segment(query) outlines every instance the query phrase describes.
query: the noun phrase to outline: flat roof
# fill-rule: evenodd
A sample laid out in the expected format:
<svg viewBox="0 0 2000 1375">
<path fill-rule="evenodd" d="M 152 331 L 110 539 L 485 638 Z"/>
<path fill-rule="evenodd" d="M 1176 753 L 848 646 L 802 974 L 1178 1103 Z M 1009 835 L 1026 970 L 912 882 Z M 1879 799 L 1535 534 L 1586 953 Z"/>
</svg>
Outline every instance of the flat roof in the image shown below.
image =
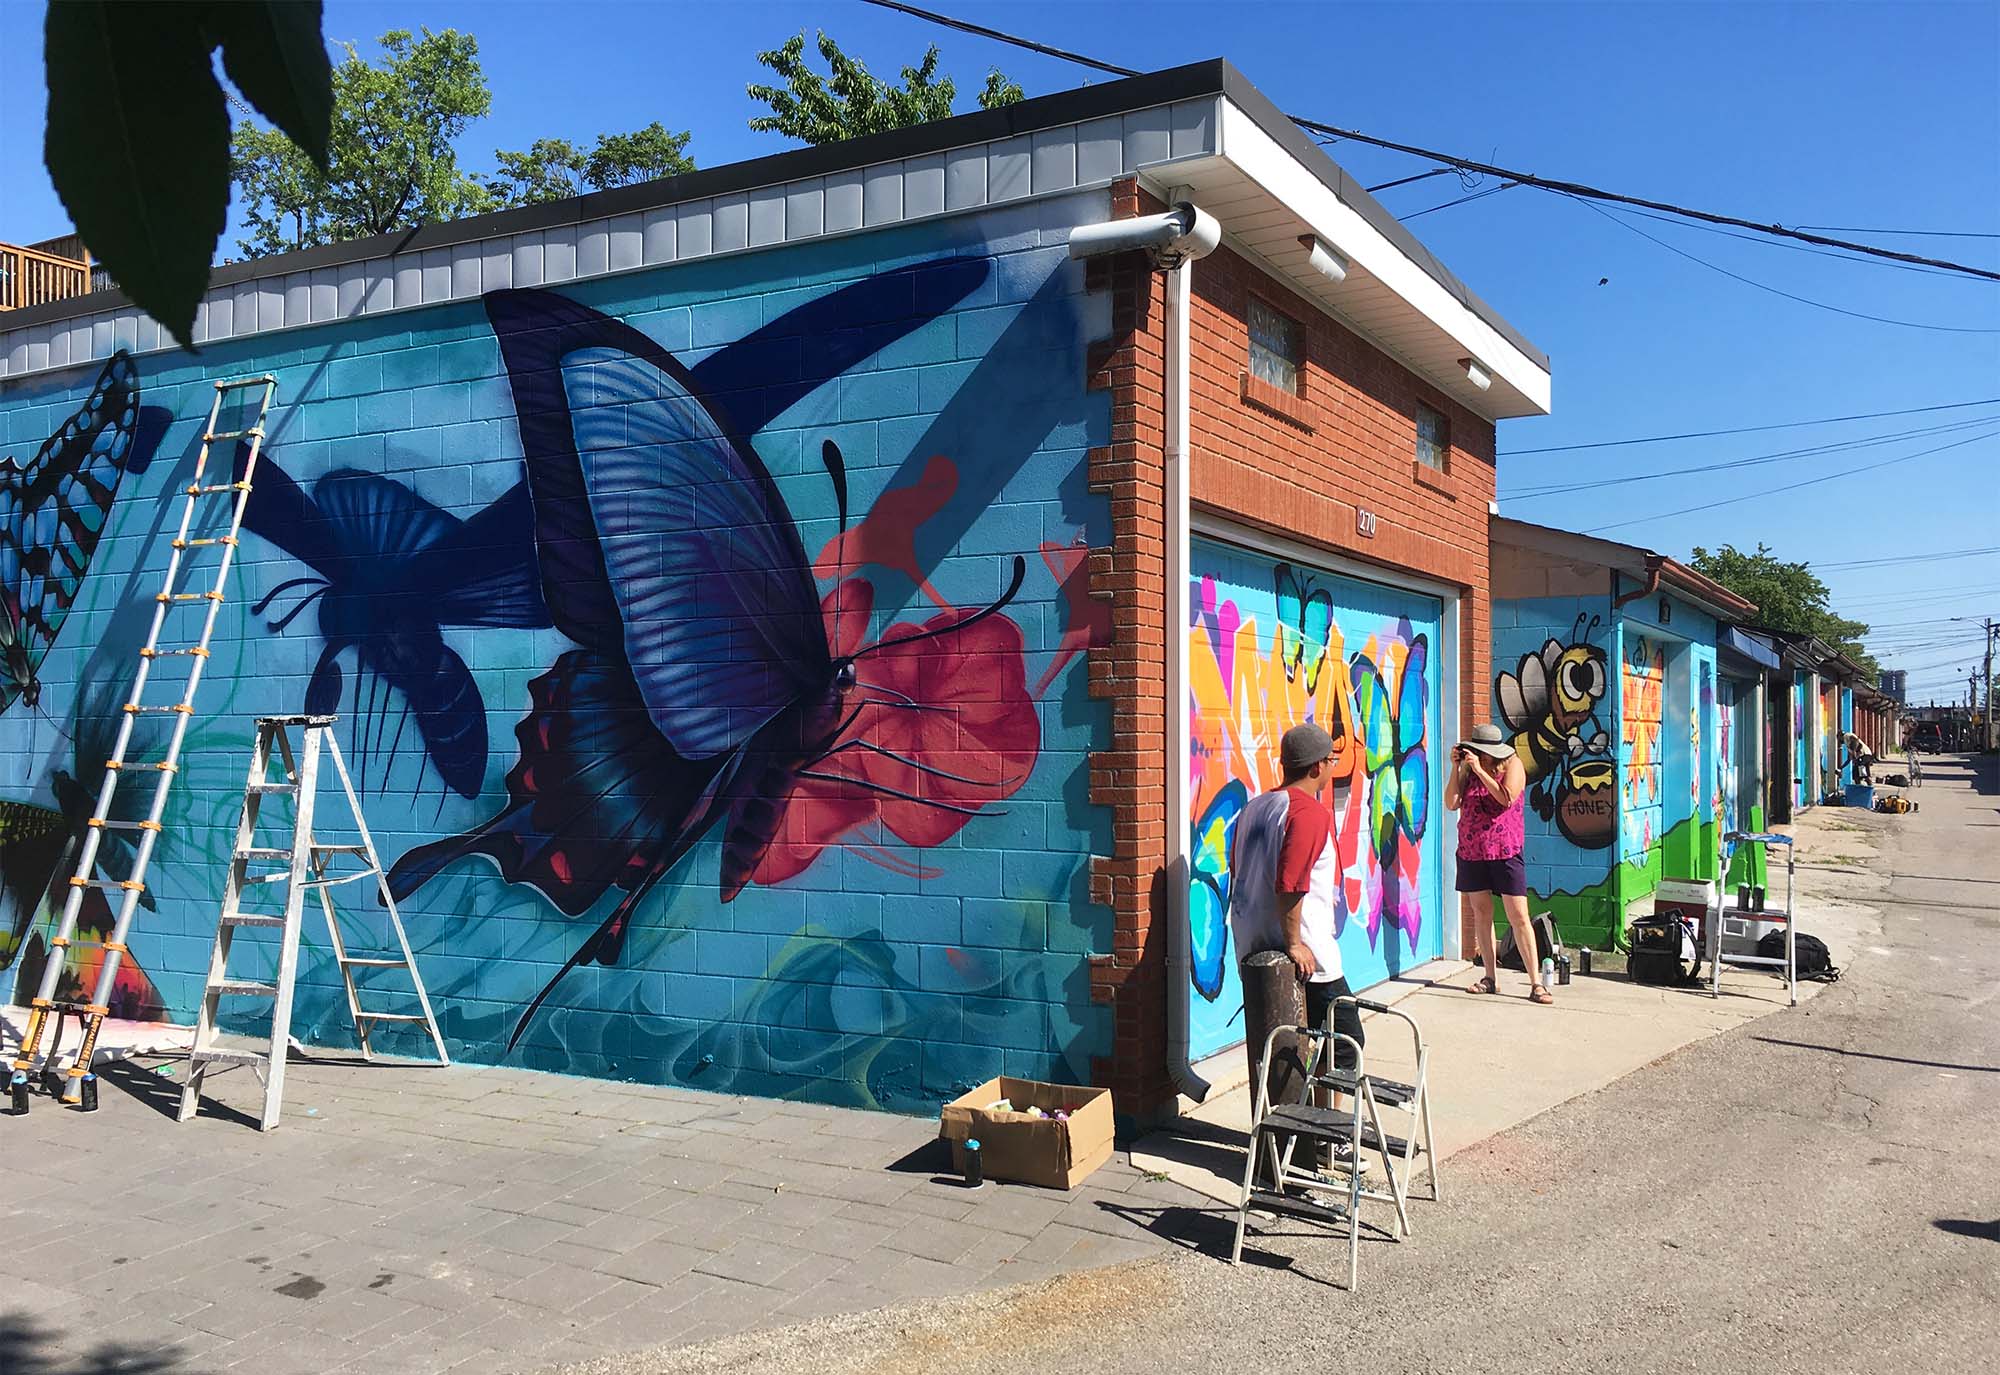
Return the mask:
<svg viewBox="0 0 2000 1375">
<path fill-rule="evenodd" d="M 1028 99 L 1016 104 L 831 144 L 792 150 L 670 177 L 363 239 L 218 266 L 211 271 L 210 290 L 286 275 L 629 215 L 812 177 L 837 175 L 899 159 L 929 156 L 967 145 L 997 141 L 1191 99 L 1224 96 L 1446 292 L 1546 372 L 1550 360 L 1463 282 L 1230 63 L 1220 58 Z M 0 334 L 131 306 L 115 288 L 0 315 Z"/>
</svg>

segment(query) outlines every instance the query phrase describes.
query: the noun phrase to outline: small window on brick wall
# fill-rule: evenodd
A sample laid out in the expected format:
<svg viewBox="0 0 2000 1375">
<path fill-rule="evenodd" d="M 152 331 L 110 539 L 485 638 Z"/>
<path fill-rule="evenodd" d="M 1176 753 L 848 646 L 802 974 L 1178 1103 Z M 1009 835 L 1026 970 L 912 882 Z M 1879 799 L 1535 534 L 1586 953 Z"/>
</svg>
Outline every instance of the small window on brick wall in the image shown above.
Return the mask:
<svg viewBox="0 0 2000 1375">
<path fill-rule="evenodd" d="M 1284 392 L 1299 395 L 1303 358 L 1302 331 L 1298 323 L 1254 296 L 1249 299 L 1248 314 L 1249 346 L 1249 371 L 1251 376 Z"/>
<path fill-rule="evenodd" d="M 1420 403 L 1417 407 L 1416 428 L 1417 432 L 1416 457 L 1419 463 L 1434 470 L 1442 471 L 1446 470 L 1449 447 L 1449 431 L 1446 416 Z"/>
</svg>

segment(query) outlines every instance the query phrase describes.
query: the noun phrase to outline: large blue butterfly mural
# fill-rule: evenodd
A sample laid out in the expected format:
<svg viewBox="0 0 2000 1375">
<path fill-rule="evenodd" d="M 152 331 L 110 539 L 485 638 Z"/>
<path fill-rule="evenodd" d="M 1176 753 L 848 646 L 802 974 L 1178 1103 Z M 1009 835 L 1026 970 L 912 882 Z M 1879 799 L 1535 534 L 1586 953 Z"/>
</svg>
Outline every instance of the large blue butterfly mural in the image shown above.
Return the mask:
<svg viewBox="0 0 2000 1375">
<path fill-rule="evenodd" d="M 123 476 L 145 471 L 170 418 L 162 410 L 140 406 L 138 376 L 130 356 L 121 349 L 104 365 L 88 397 L 23 466 L 11 457 L 0 458 L 0 713 L 19 699 L 34 709 L 41 697 L 40 670 L 65 621 L 96 550 Z"/>
<path fill-rule="evenodd" d="M 280 632 L 315 602 L 324 646 L 308 684 L 302 710 L 312 714 L 334 714 L 343 696 L 342 655 L 352 649 L 355 659 L 350 716 L 354 755 L 364 778 L 393 702 L 391 689 L 405 705 L 378 771 L 381 784 L 412 715 L 431 765 L 449 788 L 468 798 L 478 795 L 488 755 L 486 708 L 466 663 L 444 642 L 442 627 L 533 628 L 550 626 L 533 554 L 533 515 L 526 487 L 521 485 L 464 521 L 439 508 L 397 481 L 344 468 L 319 477 L 310 495 L 268 455 L 262 456 L 243 525 L 313 567 L 314 574 L 282 581 L 251 608 L 259 615 L 281 594 L 300 590 L 299 600 L 269 626 Z"/>
<path fill-rule="evenodd" d="M 1288 680 L 1295 680 L 1302 668 L 1305 672 L 1308 693 L 1316 693 L 1319 676 L 1329 650 L 1333 616 L 1331 596 L 1326 589 L 1312 587 L 1309 578 L 1287 563 L 1279 563 L 1274 570 L 1278 617 L 1279 650 Z"/>
<path fill-rule="evenodd" d="M 889 749 L 865 734 L 881 713 L 922 713 L 927 705 L 868 676 L 870 657 L 928 640 L 941 648 L 994 618 L 1020 591 L 1026 563 L 1015 557 L 1006 591 L 983 609 L 935 618 L 921 630 L 895 629 L 871 644 L 827 624 L 843 604 L 840 587 L 824 604 L 795 520 L 768 469 L 727 420 L 769 416 L 774 401 L 743 388 L 728 406 L 705 396 L 699 377 L 640 331 L 549 291 L 508 290 L 484 298 L 510 381 L 527 472 L 542 596 L 554 626 L 577 645 L 529 685 L 531 710 L 515 729 L 521 755 L 506 777 L 508 804 L 470 833 L 411 849 L 391 868 L 391 890 L 405 898 L 457 860 L 478 855 L 496 864 L 506 880 L 531 885 L 568 916 L 582 916 L 615 886 L 625 894 L 521 1013 L 507 1046 L 517 1044 L 543 1003 L 572 969 L 618 961 L 639 902 L 704 835 L 721 828 L 721 893 L 726 902 L 749 881 L 784 824 L 786 803 L 799 779 L 824 782 L 848 797 L 871 793 L 968 817 L 1003 790 L 978 779 Z M 985 262 L 973 259 L 949 278 L 960 289 L 934 292 L 934 310 L 910 310 L 910 273 L 897 273 L 902 304 L 872 336 L 884 342 L 941 312 L 985 277 Z M 843 531 L 848 517 L 845 463 L 830 441 L 821 454 Z M 835 773 L 835 759 L 891 759 L 903 787 L 858 768 Z"/>
</svg>

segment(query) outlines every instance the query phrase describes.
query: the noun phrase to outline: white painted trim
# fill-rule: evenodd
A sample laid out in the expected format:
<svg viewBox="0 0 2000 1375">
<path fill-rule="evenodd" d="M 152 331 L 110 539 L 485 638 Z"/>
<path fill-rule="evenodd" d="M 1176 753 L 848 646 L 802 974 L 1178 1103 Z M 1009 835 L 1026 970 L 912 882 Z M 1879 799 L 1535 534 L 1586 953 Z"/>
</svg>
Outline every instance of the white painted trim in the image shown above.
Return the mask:
<svg viewBox="0 0 2000 1375">
<path fill-rule="evenodd" d="M 1327 549 L 1249 527 L 1205 511 L 1197 511 L 1190 520 L 1191 536 L 1225 542 L 1279 559 L 1309 564 L 1326 572 L 1394 590 L 1430 597 L 1440 603 L 1439 635 L 1451 652 L 1439 654 L 1439 741 L 1462 739 L 1464 727 L 1462 716 L 1463 596 L 1459 588 L 1402 570 L 1364 563 Z M 1440 828 L 1439 840 L 1441 895 L 1442 957 L 1462 958 L 1457 902 L 1455 845 L 1447 844 Z M 1433 824 L 1442 827 L 1444 810 L 1441 789 L 1432 789 Z"/>
<path fill-rule="evenodd" d="M 1300 216 L 1310 230 L 1377 279 L 1455 341 L 1496 378 L 1503 381 L 1545 414 L 1551 406 L 1551 374 L 1458 299 L 1274 140 L 1236 103 L 1223 99 L 1219 154 Z"/>
</svg>

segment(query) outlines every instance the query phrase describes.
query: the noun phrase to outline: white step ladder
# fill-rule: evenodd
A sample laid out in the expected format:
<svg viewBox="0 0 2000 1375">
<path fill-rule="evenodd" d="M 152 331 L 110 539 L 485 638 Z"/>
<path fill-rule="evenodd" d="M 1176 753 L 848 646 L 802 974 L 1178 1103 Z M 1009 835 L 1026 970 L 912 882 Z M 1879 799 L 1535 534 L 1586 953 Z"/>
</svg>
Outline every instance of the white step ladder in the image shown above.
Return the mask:
<svg viewBox="0 0 2000 1375">
<path fill-rule="evenodd" d="M 333 731 L 334 715 L 260 718 L 250 768 L 177 1121 L 186 1122 L 195 1117 L 205 1074 L 213 1066 L 250 1066 L 261 1074 L 265 1091 L 259 1129 L 269 1131 L 279 1123 L 306 890 L 317 891 L 363 1057 L 374 1059 L 371 1035 L 378 1023 L 421 1024 L 431 1038 L 439 1066 L 451 1063 Z M 330 889 L 373 877 L 400 955 L 350 956 Z M 224 997 L 268 998 L 273 1001 L 268 1046 L 262 1050 L 227 1048 L 218 1043 L 217 1013 Z M 332 758 L 359 843 L 321 844 L 313 838 L 317 780 L 322 749 Z M 231 976 L 226 968 L 235 933 L 244 927 L 281 930 L 276 979 L 268 983 Z M 396 995 L 414 998 L 418 1011 L 387 1011 L 362 1008 L 354 970 L 368 968 L 406 968 L 412 988 Z M 269 795 L 294 798 L 293 835 L 288 847 L 260 847 L 254 842 L 262 800 Z M 287 885 L 282 915 L 243 912 L 243 889 L 267 882 Z M 358 857 L 362 868 L 333 873 L 328 861 L 338 856 Z M 284 782 L 275 782 L 268 776 L 274 747 L 283 764 Z M 252 873 L 252 864 L 277 861 L 286 867 Z M 288 731 L 302 727 L 300 751 L 295 755 Z"/>
<path fill-rule="evenodd" d="M 85 1034 L 66 1076 L 57 1076 L 51 1062 L 40 1077 L 52 1094 L 90 1110 L 96 1107 L 95 1080 L 90 1073 L 94 1052 L 140 902 L 171 786 L 180 766 L 180 756 L 232 564 L 276 386 L 276 377 L 266 374 L 217 384 L 178 529 L 172 540 L 168 566 L 117 735 L 77 859 L 9 1083 L 12 1111 L 27 1114 L 33 1073 L 50 1016 L 78 1015 Z M 157 773 L 147 819 L 135 822 L 112 819 L 112 801 L 122 774 L 130 767 Z M 103 942 L 78 942 L 76 932 L 86 892 L 92 888 L 121 894 L 112 932 Z M 160 761 L 133 766 L 126 761 L 138 717 L 157 714 L 173 716 L 167 747 Z M 71 950 L 100 948 L 104 955 L 88 1002 L 56 998 Z M 121 878 L 99 878 L 96 873 L 101 838 L 108 829 L 140 832 L 130 873 Z M 169 658 L 187 658 L 190 668 L 172 703 L 147 705 L 144 699 L 155 664 Z M 161 637 L 171 612 L 196 606 L 206 608 L 197 640 L 193 645 L 161 649 Z M 212 444 L 250 440 L 240 480 L 207 481 Z M 215 428 L 225 403 L 236 391 L 261 389 L 251 425 L 224 433 Z M 195 535 L 202 500 L 223 494 L 232 496 L 226 534 Z M 199 556 L 193 551 L 212 547 L 221 550 L 207 591 L 181 591 L 182 575 Z"/>
</svg>

